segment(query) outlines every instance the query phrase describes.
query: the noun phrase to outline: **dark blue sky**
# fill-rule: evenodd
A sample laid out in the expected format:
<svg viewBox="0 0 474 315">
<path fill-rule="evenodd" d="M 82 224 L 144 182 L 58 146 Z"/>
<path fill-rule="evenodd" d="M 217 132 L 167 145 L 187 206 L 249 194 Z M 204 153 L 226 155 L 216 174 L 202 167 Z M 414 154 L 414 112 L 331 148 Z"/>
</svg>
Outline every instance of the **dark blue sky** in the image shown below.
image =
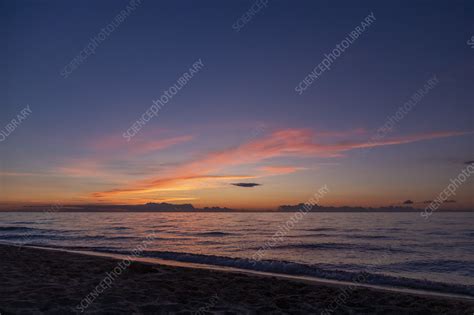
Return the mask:
<svg viewBox="0 0 474 315">
<path fill-rule="evenodd" d="M 367 139 L 434 74 L 441 82 L 396 127 L 389 137 L 398 137 L 437 132 L 468 132 L 473 130 L 472 88 L 474 81 L 474 51 L 466 43 L 474 34 L 473 1 L 271 1 L 238 33 L 231 26 L 253 5 L 253 1 L 143 1 L 139 6 L 66 80 L 59 73 L 114 16 L 127 6 L 127 1 L 1 1 L 0 18 L 3 48 L 0 52 L 2 66 L 0 124 L 1 129 L 29 103 L 34 113 L 0 144 L 3 173 L 47 173 L 55 176 L 45 178 L 5 175 L 2 180 L 14 197 L 3 198 L 8 201 L 21 201 L 19 186 L 34 190 L 31 202 L 66 194 L 71 201 L 89 193 L 122 187 L 130 178 L 117 180 L 117 173 L 109 174 L 111 164 L 127 165 L 139 158 L 124 156 L 112 163 L 117 154 L 91 152 L 90 144 L 99 138 L 120 135 L 199 58 L 206 65 L 141 132 L 142 139 L 153 140 L 193 135 L 193 141 L 140 161 L 140 167 L 151 162 L 161 165 L 198 160 L 207 154 L 241 145 L 257 124 L 263 121 L 268 127 L 263 137 L 284 129 L 341 132 L 363 129 Z M 339 191 L 330 203 L 349 202 L 358 196 L 354 203 L 385 204 L 405 197 L 431 199 L 474 153 L 471 134 L 375 149 L 367 156 L 345 154 L 334 161 L 320 156 L 288 157 L 283 154 L 259 160 L 231 171 L 257 176 L 255 180 L 270 181 L 260 189 L 269 196 L 298 183 L 299 192 L 288 192 L 282 200 L 265 199 L 265 206 L 303 198 L 321 183 L 334 181 L 333 186 Z M 294 88 L 340 41 L 372 11 L 377 19 L 302 96 L 295 93 Z M 282 188 L 275 185 L 276 178 L 257 175 L 253 170 L 263 166 L 258 163 L 292 166 L 314 171 L 310 177 L 293 173 L 281 176 Z M 77 178 L 61 172 L 70 161 L 87 160 L 109 175 L 101 178 Z M 214 200 L 208 190 L 193 184 L 189 197 L 205 204 L 212 204 Z M 363 191 L 350 189 L 372 166 L 378 175 Z M 420 169 L 427 175 L 417 196 L 408 196 L 410 178 L 418 178 Z M 236 162 L 208 172 L 228 175 L 229 167 L 237 167 Z M 160 178 L 160 172 L 132 179 L 137 181 Z M 324 139 L 333 142 L 355 141 L 352 134 L 348 139 Z M 334 170 L 319 163 L 343 164 Z M 386 178 L 401 176 L 395 186 Z M 465 192 L 464 204 L 472 205 L 473 201 Z M 39 181 L 49 187 L 35 192 Z M 379 193 L 374 191 L 381 183 L 385 184 Z M 225 188 L 222 195 L 234 196 Z"/>
</svg>

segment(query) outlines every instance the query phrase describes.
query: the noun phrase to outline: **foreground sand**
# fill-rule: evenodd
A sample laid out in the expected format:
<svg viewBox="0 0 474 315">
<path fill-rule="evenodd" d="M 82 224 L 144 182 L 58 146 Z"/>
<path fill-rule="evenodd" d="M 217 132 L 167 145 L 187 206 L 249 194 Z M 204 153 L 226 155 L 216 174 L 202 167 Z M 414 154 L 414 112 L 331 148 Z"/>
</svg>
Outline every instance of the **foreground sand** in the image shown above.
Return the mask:
<svg viewBox="0 0 474 315">
<path fill-rule="evenodd" d="M 317 285 L 273 278 L 230 273 L 226 272 L 157 265 L 134 262 L 84 310 L 85 314 L 203 314 L 211 313 L 226 314 L 262 314 L 266 313 L 319 314 L 331 304 L 335 306 L 334 299 L 341 294 L 341 287 Z M 32 313 L 65 314 L 79 313 L 78 305 L 104 278 L 107 272 L 111 272 L 119 261 L 111 258 L 104 258 L 64 252 L 0 245 L 0 314 L 28 314 Z M 474 314 L 474 304 L 466 301 L 423 297 L 414 295 L 385 292 L 360 288 L 348 291 L 344 303 L 338 305 L 333 314 Z"/>
</svg>

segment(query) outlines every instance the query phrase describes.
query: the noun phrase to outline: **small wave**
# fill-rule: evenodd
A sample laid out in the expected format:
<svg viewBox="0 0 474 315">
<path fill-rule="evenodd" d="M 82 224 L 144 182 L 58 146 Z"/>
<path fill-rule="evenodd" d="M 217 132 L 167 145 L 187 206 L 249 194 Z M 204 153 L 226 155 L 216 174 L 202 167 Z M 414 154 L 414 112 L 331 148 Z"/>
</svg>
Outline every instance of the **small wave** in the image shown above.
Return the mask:
<svg viewBox="0 0 474 315">
<path fill-rule="evenodd" d="M 400 228 L 390 228 L 384 227 L 382 228 L 375 228 L 375 230 L 385 232 L 395 232 L 404 231 L 404 229 Z"/>
<path fill-rule="evenodd" d="M 10 222 L 13 224 L 34 224 L 37 222 L 31 221 L 19 221 L 15 222 Z"/>
<path fill-rule="evenodd" d="M 299 275 L 342 281 L 355 281 L 366 284 L 395 286 L 399 287 L 435 291 L 449 293 L 467 294 L 474 297 L 474 286 L 444 283 L 438 282 L 385 275 L 377 273 L 370 273 L 369 271 L 359 272 L 327 269 L 319 265 L 308 265 L 297 263 L 283 261 L 269 260 L 262 260 L 258 261 L 242 258 L 234 258 L 222 256 L 160 251 L 145 251 L 140 256 L 170 260 L 191 263 L 195 263 L 244 269 L 282 274 Z M 130 255 L 130 251 L 108 249 L 100 251 L 117 254 Z"/>
<path fill-rule="evenodd" d="M 307 231 L 319 232 L 328 231 L 336 231 L 336 229 L 332 228 L 317 228 L 313 229 L 307 229 Z"/>
<path fill-rule="evenodd" d="M 218 242 L 210 240 L 205 240 L 207 241 L 198 241 L 197 244 L 202 245 L 217 245 L 221 243 Z"/>
<path fill-rule="evenodd" d="M 7 235 L 0 235 L 0 240 L 16 240 L 23 243 L 29 243 L 30 241 L 43 239 L 48 240 L 67 240 L 71 239 L 65 236 L 58 235 L 40 234 L 9 234 Z"/>
<path fill-rule="evenodd" d="M 232 235 L 232 233 L 217 231 L 212 231 L 210 232 L 197 233 L 194 235 L 205 236 L 211 236 L 209 237 L 217 236 L 221 236 Z"/>
<path fill-rule="evenodd" d="M 127 240 L 134 239 L 137 237 L 127 236 L 111 236 L 93 235 L 79 235 L 70 237 L 71 239 L 86 240 Z"/>
<path fill-rule="evenodd" d="M 18 232 L 22 231 L 25 232 L 25 231 L 40 230 L 38 229 L 32 228 L 20 226 L 0 226 L 0 232 L 3 231 L 11 232 L 9 231 Z"/>
<path fill-rule="evenodd" d="M 436 235 L 445 236 L 450 235 L 453 233 L 449 233 L 444 231 L 434 231 L 426 233 L 426 235 Z"/>
<path fill-rule="evenodd" d="M 75 235 L 67 235 L 58 233 L 56 234 L 46 234 L 26 233 L 21 234 L 0 234 L 0 240 L 17 240 L 25 243 L 35 240 L 80 240 L 84 241 L 105 240 L 124 240 L 135 239 L 135 237 L 119 236 L 114 236 L 110 237 L 100 236 Z"/>
<path fill-rule="evenodd" d="M 334 235 L 322 233 L 316 233 L 312 234 L 296 235 L 287 235 L 286 237 L 290 238 L 294 238 L 315 237 L 334 237 Z"/>
<path fill-rule="evenodd" d="M 347 235 L 344 237 L 352 239 L 354 238 L 359 239 L 385 239 L 383 240 L 389 239 L 393 239 L 392 237 L 381 235 Z"/>
<path fill-rule="evenodd" d="M 130 228 L 128 227 L 121 226 L 117 227 L 109 227 L 105 229 L 108 230 L 115 230 L 119 231 L 126 230 L 130 230 Z"/>
<path fill-rule="evenodd" d="M 447 260 L 443 260 L 422 260 L 405 262 L 388 264 L 383 267 L 385 269 L 392 270 L 394 266 L 398 269 L 414 271 L 426 271 L 443 273 L 456 272 L 467 276 L 474 277 L 474 263 L 471 261 Z"/>
<path fill-rule="evenodd" d="M 63 233 L 68 232 L 70 231 L 65 231 L 49 229 L 34 228 L 22 226 L 0 226 L 0 233 L 4 232 L 9 234 L 13 233 L 17 233 L 21 235 L 20 233 L 22 233 L 22 235 L 27 235 L 35 233 Z"/>
<path fill-rule="evenodd" d="M 280 249 L 294 249 L 317 250 L 347 250 L 370 251 L 379 251 L 402 252 L 409 252 L 408 250 L 397 248 L 382 246 L 365 245 L 361 244 L 337 243 L 304 243 L 300 244 L 290 244 L 275 246 L 271 248 Z"/>
</svg>

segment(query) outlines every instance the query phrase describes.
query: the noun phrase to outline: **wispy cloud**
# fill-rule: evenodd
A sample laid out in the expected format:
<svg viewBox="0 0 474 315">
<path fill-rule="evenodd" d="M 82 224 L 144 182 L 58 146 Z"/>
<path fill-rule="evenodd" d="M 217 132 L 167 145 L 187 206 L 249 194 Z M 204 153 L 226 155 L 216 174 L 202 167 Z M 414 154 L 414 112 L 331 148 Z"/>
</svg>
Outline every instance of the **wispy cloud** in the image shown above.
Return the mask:
<svg viewBox="0 0 474 315">
<path fill-rule="evenodd" d="M 98 159 L 88 158 L 75 158 L 67 161 L 67 163 L 63 165 L 57 167 L 52 171 L 55 173 L 67 176 L 82 177 L 89 177 L 106 176 L 109 174 L 101 167 L 101 163 Z"/>
<path fill-rule="evenodd" d="M 256 178 L 255 176 L 237 175 L 225 175 L 221 176 L 217 175 L 205 175 L 201 176 L 184 176 L 171 178 L 171 177 L 155 180 L 151 184 L 148 180 L 141 182 L 137 182 L 134 186 L 127 188 L 121 188 L 103 192 L 99 192 L 93 193 L 93 197 L 98 198 L 107 198 L 114 197 L 118 195 L 154 193 L 172 191 L 189 191 L 204 188 L 210 188 L 217 187 L 218 182 L 224 182 L 232 180 L 243 180 Z"/>
<path fill-rule="evenodd" d="M 235 175 L 231 176 L 223 175 L 211 175 L 224 171 L 229 167 L 257 163 L 272 158 L 287 156 L 292 157 L 340 157 L 346 152 L 351 150 L 394 145 L 398 145 L 433 139 L 464 135 L 470 132 L 449 131 L 418 134 L 383 139 L 376 142 L 370 142 L 350 140 L 331 143 L 325 143 L 317 142 L 328 139 L 309 129 L 285 129 L 275 131 L 267 136 L 244 143 L 238 146 L 208 153 L 201 157 L 181 164 L 165 171 L 158 178 L 154 177 L 135 183 L 127 187 L 95 193 L 94 197 L 101 197 L 124 194 L 143 193 L 166 190 L 185 190 L 196 189 L 202 181 L 212 181 L 235 178 L 253 178 L 263 176 L 258 174 L 245 176 Z M 353 136 L 360 136 L 361 131 L 355 131 Z M 274 174 L 278 169 L 266 169 Z M 286 168 L 288 173 L 294 169 Z M 284 168 L 279 170 L 283 172 Z"/>
<path fill-rule="evenodd" d="M 123 138 L 116 135 L 111 135 L 96 139 L 90 143 L 90 147 L 97 152 L 104 152 L 109 153 L 112 151 L 126 151 L 132 154 L 143 154 L 160 150 L 182 143 L 191 141 L 194 137 L 191 135 L 186 135 L 155 139 L 151 140 L 146 140 L 138 138 L 131 142 L 124 141 Z"/>
<path fill-rule="evenodd" d="M 112 177 L 120 174 L 125 176 L 129 175 L 149 173 L 157 170 L 157 166 L 142 165 L 142 162 L 135 160 L 134 158 L 164 150 L 173 146 L 191 141 L 194 137 L 191 135 L 187 135 L 159 138 L 155 140 L 146 140 L 138 138 L 131 142 L 126 142 L 122 138 L 115 135 L 109 135 L 92 140 L 94 141 L 87 142 L 85 147 L 87 154 L 85 157 L 79 157 L 65 160 L 51 170 L 50 174 L 77 177 Z M 152 133 L 149 138 L 155 138 Z"/>
<path fill-rule="evenodd" d="M 283 175 L 293 173 L 300 170 L 304 170 L 306 168 L 291 166 L 264 166 L 259 168 L 266 176 L 275 175 Z"/>
</svg>

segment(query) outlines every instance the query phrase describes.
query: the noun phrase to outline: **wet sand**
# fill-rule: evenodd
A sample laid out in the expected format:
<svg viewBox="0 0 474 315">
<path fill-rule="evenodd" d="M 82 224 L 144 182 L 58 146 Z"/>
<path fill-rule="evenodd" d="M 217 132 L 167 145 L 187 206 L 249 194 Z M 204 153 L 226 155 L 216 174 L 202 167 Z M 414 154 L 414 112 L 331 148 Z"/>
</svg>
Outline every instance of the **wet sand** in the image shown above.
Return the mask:
<svg viewBox="0 0 474 315">
<path fill-rule="evenodd" d="M 431 297 L 361 288 L 354 288 L 308 283 L 277 278 L 220 271 L 133 262 L 128 267 L 122 261 L 107 257 L 100 257 L 41 249 L 0 245 L 0 310 L 1 314 L 119 314 L 250 314 L 424 314 L 474 314 L 474 302 L 470 301 L 438 297 Z"/>
</svg>

